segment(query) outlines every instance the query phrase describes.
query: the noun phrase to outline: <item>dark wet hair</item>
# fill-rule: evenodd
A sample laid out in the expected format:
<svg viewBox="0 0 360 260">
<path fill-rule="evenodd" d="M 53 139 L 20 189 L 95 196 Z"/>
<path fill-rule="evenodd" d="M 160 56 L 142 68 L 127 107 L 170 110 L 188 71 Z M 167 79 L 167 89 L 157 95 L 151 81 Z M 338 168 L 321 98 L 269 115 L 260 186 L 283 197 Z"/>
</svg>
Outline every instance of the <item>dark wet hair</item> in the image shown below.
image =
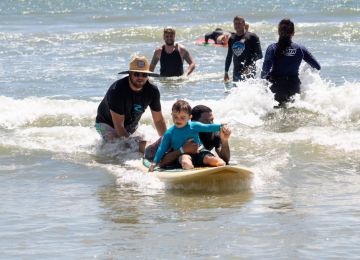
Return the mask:
<svg viewBox="0 0 360 260">
<path fill-rule="evenodd" d="M 295 32 L 294 24 L 290 19 L 286 18 L 281 20 L 278 26 L 278 31 L 279 37 L 277 45 L 277 48 L 275 52 L 275 58 L 277 59 L 281 57 L 287 48 L 291 45 L 292 41 L 292 37 Z"/>
<path fill-rule="evenodd" d="M 198 121 L 200 118 L 202 114 L 203 113 L 207 112 L 210 113 L 213 111 L 208 107 L 204 105 L 198 105 L 194 107 L 193 108 L 191 112 L 192 117 L 192 121 Z"/>
<path fill-rule="evenodd" d="M 185 112 L 190 115 L 191 115 L 191 108 L 190 104 L 186 101 L 182 100 L 178 100 L 173 104 L 172 108 L 172 112 L 181 112 L 181 111 Z"/>
<path fill-rule="evenodd" d="M 239 16 L 235 16 L 233 20 L 233 22 L 237 20 L 242 21 L 245 23 L 245 19 L 243 17 Z"/>
<path fill-rule="evenodd" d="M 215 31 L 222 31 L 222 28 L 216 28 Z"/>
</svg>

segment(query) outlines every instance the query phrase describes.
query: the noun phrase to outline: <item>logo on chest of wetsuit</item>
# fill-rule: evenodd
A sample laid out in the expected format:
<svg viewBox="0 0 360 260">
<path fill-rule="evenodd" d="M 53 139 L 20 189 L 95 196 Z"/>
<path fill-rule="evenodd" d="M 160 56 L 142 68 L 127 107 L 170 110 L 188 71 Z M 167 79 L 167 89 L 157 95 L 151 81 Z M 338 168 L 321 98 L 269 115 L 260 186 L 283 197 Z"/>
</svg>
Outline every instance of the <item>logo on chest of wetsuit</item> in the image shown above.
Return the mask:
<svg viewBox="0 0 360 260">
<path fill-rule="evenodd" d="M 232 46 L 233 52 L 236 56 L 240 56 L 243 52 L 245 49 L 245 43 L 241 41 L 236 41 L 238 42 L 234 42 L 234 44 Z"/>
<path fill-rule="evenodd" d="M 296 54 L 297 50 L 293 48 L 288 48 L 282 53 L 286 56 L 294 56 Z"/>
</svg>

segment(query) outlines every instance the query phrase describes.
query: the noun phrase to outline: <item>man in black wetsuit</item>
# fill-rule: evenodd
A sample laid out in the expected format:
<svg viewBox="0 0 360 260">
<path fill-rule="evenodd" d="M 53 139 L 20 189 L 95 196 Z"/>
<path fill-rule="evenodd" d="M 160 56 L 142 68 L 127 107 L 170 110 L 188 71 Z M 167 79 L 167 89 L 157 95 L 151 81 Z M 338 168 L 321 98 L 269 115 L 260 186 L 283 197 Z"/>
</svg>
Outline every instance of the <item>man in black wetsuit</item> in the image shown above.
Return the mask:
<svg viewBox="0 0 360 260">
<path fill-rule="evenodd" d="M 182 45 L 178 43 L 175 43 L 175 29 L 171 28 L 165 28 L 163 33 L 163 37 L 165 44 L 155 50 L 150 66 L 150 71 L 154 71 L 155 67 L 160 59 L 160 76 L 166 77 L 181 76 L 183 75 L 186 76 L 190 75 L 195 68 L 195 63 L 193 59 L 187 49 Z M 183 63 L 184 59 L 189 65 L 187 70 L 184 74 Z"/>
<path fill-rule="evenodd" d="M 229 37 L 228 46 L 228 51 L 225 63 L 225 71 L 224 80 L 226 83 L 229 79 L 228 73 L 232 60 L 234 64 L 233 73 L 233 81 L 237 81 L 244 80 L 250 78 L 254 78 L 256 71 L 256 66 L 255 62 L 263 57 L 260 44 L 260 40 L 256 34 L 246 31 L 246 24 L 244 18 L 237 16 L 233 19 L 234 27 L 236 32 Z"/>
<path fill-rule="evenodd" d="M 166 132 L 166 125 L 161 110 L 160 93 L 157 87 L 148 81 L 148 77 L 158 75 L 149 71 L 149 64 L 147 60 L 144 56 L 134 56 L 130 63 L 129 70 L 118 73 L 121 74 L 130 74 L 128 76 L 116 81 L 112 84 L 98 107 L 95 126 L 104 141 L 111 141 L 116 138 L 123 137 L 129 138 L 137 129 L 139 120 L 149 105 L 151 110 L 153 121 L 160 137 Z M 147 141 L 134 138 L 135 141 L 139 143 L 139 151 L 143 152 Z"/>
</svg>

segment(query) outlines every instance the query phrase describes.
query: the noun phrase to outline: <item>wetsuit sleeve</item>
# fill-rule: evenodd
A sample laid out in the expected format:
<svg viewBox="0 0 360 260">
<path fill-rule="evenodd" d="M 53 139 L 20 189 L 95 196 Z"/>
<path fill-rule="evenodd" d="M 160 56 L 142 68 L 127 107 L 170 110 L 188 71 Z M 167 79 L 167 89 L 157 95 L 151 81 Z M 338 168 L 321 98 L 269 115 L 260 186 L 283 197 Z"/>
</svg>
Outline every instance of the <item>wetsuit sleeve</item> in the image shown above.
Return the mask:
<svg viewBox="0 0 360 260">
<path fill-rule="evenodd" d="M 318 70 L 322 69 L 321 68 L 320 64 L 318 62 L 308 50 L 303 46 L 301 46 L 301 50 L 302 50 L 304 56 L 303 57 L 304 61 L 306 62 L 312 67 Z"/>
<path fill-rule="evenodd" d="M 158 89 L 156 87 L 154 90 L 152 102 L 149 105 L 151 110 L 156 112 L 160 112 L 161 110 L 160 93 Z"/>
<path fill-rule="evenodd" d="M 229 70 L 231 64 L 233 53 L 232 46 L 233 42 L 230 38 L 229 40 L 228 46 L 228 50 L 225 62 L 225 72 L 227 73 Z"/>
<path fill-rule="evenodd" d="M 198 132 L 216 132 L 220 131 L 221 125 L 222 124 L 205 124 L 198 122 L 191 122 L 191 125 L 194 130 Z"/>
<path fill-rule="evenodd" d="M 263 58 L 262 50 L 261 47 L 260 40 L 258 36 L 254 36 L 254 58 L 253 56 L 254 61 L 258 60 L 262 58 Z"/>
<path fill-rule="evenodd" d="M 254 34 L 254 35 L 251 36 L 251 54 L 250 59 L 247 59 L 245 65 L 251 65 L 263 57 L 261 48 L 260 41 L 258 36 Z"/>
<path fill-rule="evenodd" d="M 268 75 L 269 76 L 270 71 L 273 65 L 274 55 L 274 51 L 271 45 L 267 48 L 264 60 L 261 74 L 261 78 L 265 79 Z"/>
<path fill-rule="evenodd" d="M 155 155 L 154 160 L 155 163 L 159 163 L 164 156 L 166 152 L 169 148 L 170 147 L 170 143 L 171 137 L 170 139 L 171 133 L 170 127 L 165 133 L 163 137 L 160 145 Z"/>
</svg>

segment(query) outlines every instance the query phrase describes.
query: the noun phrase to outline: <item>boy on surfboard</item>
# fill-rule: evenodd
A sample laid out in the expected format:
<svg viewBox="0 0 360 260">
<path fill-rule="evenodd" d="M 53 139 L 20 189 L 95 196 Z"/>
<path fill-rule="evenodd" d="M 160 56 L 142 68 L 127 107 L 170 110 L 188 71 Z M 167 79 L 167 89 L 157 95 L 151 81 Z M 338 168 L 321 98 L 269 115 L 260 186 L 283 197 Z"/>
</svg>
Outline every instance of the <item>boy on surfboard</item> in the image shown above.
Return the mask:
<svg viewBox="0 0 360 260">
<path fill-rule="evenodd" d="M 182 148 L 183 144 L 189 139 L 192 139 L 201 146 L 202 144 L 199 137 L 199 132 L 218 132 L 227 125 L 217 124 L 205 124 L 198 122 L 194 122 L 190 121 L 191 117 L 191 107 L 187 101 L 179 100 L 173 104 L 172 113 L 171 113 L 174 125 L 167 130 L 164 135 L 159 148 L 157 151 L 153 162 L 149 169 L 150 173 L 158 165 L 168 149 L 180 150 L 182 154 L 179 156 L 178 161 L 183 169 L 192 169 L 196 166 L 214 166 L 212 167 L 220 166 L 224 166 L 225 164 L 224 160 L 215 156 L 209 151 L 203 148 L 196 154 L 185 154 Z"/>
</svg>

